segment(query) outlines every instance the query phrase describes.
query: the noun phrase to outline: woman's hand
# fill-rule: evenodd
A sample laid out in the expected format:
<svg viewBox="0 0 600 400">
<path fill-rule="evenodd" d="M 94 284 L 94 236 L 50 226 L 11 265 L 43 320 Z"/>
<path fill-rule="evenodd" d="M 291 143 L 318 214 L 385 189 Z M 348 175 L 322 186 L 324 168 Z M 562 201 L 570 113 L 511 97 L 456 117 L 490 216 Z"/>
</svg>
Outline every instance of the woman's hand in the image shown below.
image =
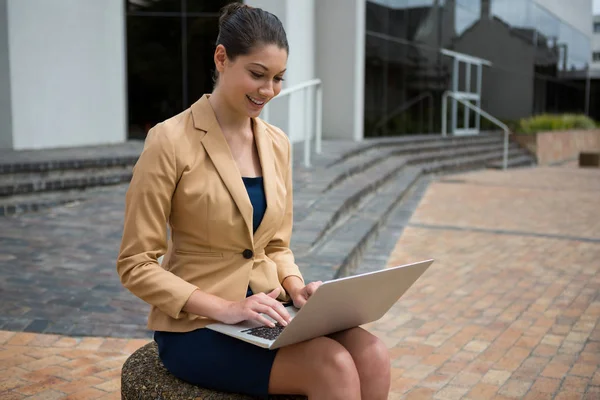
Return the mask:
<svg viewBox="0 0 600 400">
<path fill-rule="evenodd" d="M 225 324 L 235 324 L 247 320 L 254 320 L 266 326 L 272 327 L 276 326 L 273 322 L 266 318 L 260 314 L 266 314 L 283 326 L 287 326 L 291 318 L 284 306 L 277 299 L 281 289 L 277 288 L 268 294 L 262 293 L 255 294 L 238 302 L 232 302 L 227 305 L 217 318 Z"/>
<path fill-rule="evenodd" d="M 322 283 L 322 281 L 315 281 L 317 282 L 312 282 L 307 285 L 296 290 L 290 293 L 290 298 L 291 297 L 296 308 L 300 308 L 306 303 L 309 298 L 318 288 Z"/>
</svg>

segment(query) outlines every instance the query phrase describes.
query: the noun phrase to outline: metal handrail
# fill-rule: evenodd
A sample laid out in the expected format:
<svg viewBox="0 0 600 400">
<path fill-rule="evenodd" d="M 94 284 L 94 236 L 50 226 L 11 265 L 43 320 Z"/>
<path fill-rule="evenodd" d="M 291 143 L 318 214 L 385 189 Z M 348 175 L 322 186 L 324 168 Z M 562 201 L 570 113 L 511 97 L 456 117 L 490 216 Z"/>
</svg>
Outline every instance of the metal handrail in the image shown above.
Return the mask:
<svg viewBox="0 0 600 400">
<path fill-rule="evenodd" d="M 315 113 L 315 150 L 317 154 L 321 154 L 322 150 L 322 81 L 319 79 L 313 79 L 282 90 L 278 95 L 277 98 L 288 96 L 291 98 L 292 94 L 301 91 L 305 91 L 304 97 L 305 105 L 305 110 L 309 110 L 310 106 L 309 90 L 314 87 L 316 92 Z M 306 167 L 310 167 L 310 159 L 311 147 L 310 143 L 312 135 L 309 129 L 305 129 L 303 141 L 304 143 L 304 164 Z M 269 103 L 263 108 L 262 115 L 262 119 L 268 122 L 269 116 Z M 291 132 L 290 126 L 291 120 L 290 115 L 288 115 L 288 132 Z M 292 143 L 290 139 L 290 144 Z"/>
<path fill-rule="evenodd" d="M 498 126 L 504 130 L 504 140 L 503 163 L 503 170 L 507 170 L 508 160 L 508 146 L 510 131 L 507 125 L 503 123 L 480 108 L 463 99 L 464 97 L 452 91 L 447 91 L 443 94 L 442 101 L 442 136 L 446 137 L 447 131 L 447 99 L 450 97 L 463 104 L 464 106 L 469 108 Z"/>
<path fill-rule="evenodd" d="M 374 132 L 388 122 L 393 118 L 399 114 L 407 110 L 414 105 L 418 103 L 425 98 L 429 98 L 429 132 L 433 132 L 433 94 L 429 91 L 420 94 L 411 99 L 407 102 L 402 104 L 398 107 L 390 114 L 377 123 L 373 129 L 373 133 Z"/>
</svg>

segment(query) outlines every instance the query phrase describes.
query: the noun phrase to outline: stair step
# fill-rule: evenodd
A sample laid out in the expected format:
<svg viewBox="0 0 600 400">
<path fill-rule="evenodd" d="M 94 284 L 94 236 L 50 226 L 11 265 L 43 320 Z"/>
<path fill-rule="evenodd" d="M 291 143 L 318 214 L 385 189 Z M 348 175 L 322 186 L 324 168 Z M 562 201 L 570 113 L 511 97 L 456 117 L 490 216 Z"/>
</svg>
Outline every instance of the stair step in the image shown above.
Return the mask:
<svg viewBox="0 0 600 400">
<path fill-rule="evenodd" d="M 500 147 L 496 144 L 489 144 L 481 146 L 473 146 L 461 148 L 460 150 L 450 149 L 445 148 L 435 151 L 419 152 L 413 155 L 407 157 L 407 163 L 412 165 L 426 163 L 437 160 L 443 160 L 451 158 L 465 157 L 473 155 L 481 155 L 498 151 Z M 521 149 L 517 146 L 509 147 L 509 151 L 517 151 Z"/>
<path fill-rule="evenodd" d="M 128 142 L 114 145 L 92 146 L 56 149 L 15 151 L 11 150 L 0 150 L 0 174 L 7 174 L 29 172 L 41 172 L 73 169 L 78 170 L 88 168 L 102 168 L 131 165 L 135 164 L 143 148 L 143 141 L 130 141 Z"/>
<path fill-rule="evenodd" d="M 528 153 L 518 156 L 514 157 L 509 157 L 507 164 L 508 169 L 509 168 L 532 166 L 536 165 L 535 159 L 532 155 Z M 487 167 L 493 169 L 503 169 L 503 161 L 495 161 L 488 164 Z"/>
<path fill-rule="evenodd" d="M 412 217 L 433 178 L 431 175 L 421 175 L 391 214 L 386 224 L 382 226 L 376 237 L 368 248 L 364 253 L 362 259 L 354 273 L 359 274 L 376 271 L 385 268 L 395 247 L 405 228 L 409 224 Z"/>
<path fill-rule="evenodd" d="M 59 191 L 75 189 L 83 189 L 91 187 L 111 185 L 129 182 L 132 176 L 132 166 L 122 166 L 105 169 L 94 169 L 76 170 L 56 171 L 48 173 L 37 174 L 33 173 L 19 173 L 8 175 L 0 175 L 0 197 L 19 195 L 29 193 L 37 193 L 53 191 Z"/>
<path fill-rule="evenodd" d="M 429 162 L 421 165 L 423 168 L 424 173 L 453 172 L 468 169 L 480 169 L 485 168 L 490 163 L 502 160 L 503 155 L 503 151 L 498 151 L 476 156 L 472 156 Z"/>
<path fill-rule="evenodd" d="M 487 141 L 500 141 L 502 137 L 496 134 L 482 134 L 475 136 L 449 136 L 445 137 L 435 134 L 427 135 L 415 135 L 390 138 L 368 139 L 360 146 L 352 150 L 348 151 L 327 166 L 330 167 L 345 162 L 349 159 L 359 154 L 373 149 L 394 146 L 411 146 L 411 148 L 423 148 L 428 144 L 435 146 L 442 144 L 455 143 L 463 143 Z"/>
<path fill-rule="evenodd" d="M 451 138 L 437 141 L 427 142 L 423 144 L 414 144 L 411 142 L 391 142 L 386 144 L 382 143 L 381 146 L 371 147 L 367 150 L 363 152 L 346 159 L 342 164 L 337 164 L 330 167 L 331 173 L 335 170 L 341 169 L 339 174 L 329 182 L 323 191 L 328 191 L 345 180 L 369 168 L 373 167 L 390 156 L 399 155 L 420 153 L 424 151 L 432 152 L 436 151 L 445 150 L 449 152 L 455 153 L 454 149 L 469 149 L 475 147 L 488 146 L 496 148 L 501 143 L 498 138 L 492 137 L 485 137 L 485 139 L 470 140 L 470 136 L 468 139 L 459 139 Z"/>
<path fill-rule="evenodd" d="M 303 220 L 299 215 L 294 224 L 295 229 L 300 232 L 312 232 L 314 236 L 311 241 L 309 236 L 303 238 L 304 246 L 302 253 L 310 252 L 327 233 L 333 229 L 350 213 L 357 208 L 377 190 L 391 180 L 404 166 L 404 160 L 398 157 L 389 157 L 374 168 L 368 169 L 361 174 L 357 175 L 319 197 L 310 207 L 310 212 Z"/>
<path fill-rule="evenodd" d="M 55 192 L 39 193 L 34 196 L 28 195 L 22 195 L 12 196 L 7 199 L 0 199 L 0 216 L 6 216 L 15 215 L 27 212 L 33 212 L 48 208 L 56 207 L 68 204 L 77 203 L 85 200 L 85 194 L 80 191 L 66 191 L 64 192 Z"/>
<path fill-rule="evenodd" d="M 403 196 L 420 175 L 421 171 L 419 167 L 405 167 L 403 171 L 374 194 L 367 203 L 356 212 L 342 225 L 331 231 L 327 235 L 313 252 L 302 260 L 307 265 L 303 271 L 303 275 L 307 271 L 309 280 L 322 280 L 351 275 L 358 266 L 362 254 L 390 215 Z M 314 265 L 325 265 L 325 268 L 315 268 Z"/>
</svg>

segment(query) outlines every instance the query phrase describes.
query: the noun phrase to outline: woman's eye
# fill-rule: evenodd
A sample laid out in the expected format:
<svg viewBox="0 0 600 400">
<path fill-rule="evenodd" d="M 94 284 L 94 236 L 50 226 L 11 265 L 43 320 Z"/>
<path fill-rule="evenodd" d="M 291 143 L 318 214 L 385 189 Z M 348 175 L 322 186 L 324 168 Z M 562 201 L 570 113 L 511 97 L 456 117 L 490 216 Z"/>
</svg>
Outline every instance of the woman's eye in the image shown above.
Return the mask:
<svg viewBox="0 0 600 400">
<path fill-rule="evenodd" d="M 274 79 L 276 80 L 274 81 L 281 82 L 285 80 L 283 77 L 275 77 Z"/>
<path fill-rule="evenodd" d="M 251 71 L 251 73 L 253 76 L 254 77 L 258 79 L 262 77 L 263 75 Z"/>
</svg>

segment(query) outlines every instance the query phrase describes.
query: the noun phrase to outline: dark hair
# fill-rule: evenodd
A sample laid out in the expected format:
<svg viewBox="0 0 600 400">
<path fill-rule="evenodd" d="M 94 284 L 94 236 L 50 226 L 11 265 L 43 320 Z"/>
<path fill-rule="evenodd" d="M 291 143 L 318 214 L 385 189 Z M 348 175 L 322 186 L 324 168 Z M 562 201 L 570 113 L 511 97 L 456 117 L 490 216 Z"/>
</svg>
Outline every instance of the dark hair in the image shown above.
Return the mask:
<svg viewBox="0 0 600 400">
<path fill-rule="evenodd" d="M 257 45 L 263 45 L 274 44 L 289 53 L 289 47 L 285 31 L 281 22 L 275 15 L 266 11 L 236 2 L 224 6 L 221 10 L 221 15 L 219 19 L 219 32 L 216 45 L 222 44 L 225 47 L 228 58 L 234 60 L 237 56 L 249 54 Z"/>
</svg>

